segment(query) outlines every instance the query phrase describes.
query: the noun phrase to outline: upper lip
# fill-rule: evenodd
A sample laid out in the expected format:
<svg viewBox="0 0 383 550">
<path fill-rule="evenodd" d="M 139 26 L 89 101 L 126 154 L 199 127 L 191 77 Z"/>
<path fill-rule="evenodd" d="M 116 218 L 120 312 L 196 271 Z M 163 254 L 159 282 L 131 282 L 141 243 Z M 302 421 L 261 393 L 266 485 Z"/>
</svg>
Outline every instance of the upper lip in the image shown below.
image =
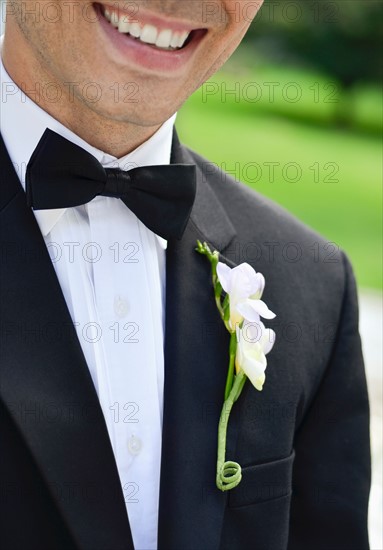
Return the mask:
<svg viewBox="0 0 383 550">
<path fill-rule="evenodd" d="M 124 5 L 120 6 L 121 5 L 116 6 L 116 2 L 112 3 L 114 4 L 100 3 L 101 7 L 110 11 L 118 11 L 119 15 L 124 14 L 132 21 L 136 21 L 141 25 L 150 24 L 161 29 L 169 29 L 173 31 L 180 31 L 178 32 L 186 31 L 190 32 L 194 30 L 206 28 L 201 26 L 200 24 L 195 23 L 182 19 L 169 18 L 161 14 L 162 15 L 147 11 L 140 7 L 139 4 L 135 4 L 138 8 L 137 12 L 128 9 L 124 9 Z"/>
</svg>

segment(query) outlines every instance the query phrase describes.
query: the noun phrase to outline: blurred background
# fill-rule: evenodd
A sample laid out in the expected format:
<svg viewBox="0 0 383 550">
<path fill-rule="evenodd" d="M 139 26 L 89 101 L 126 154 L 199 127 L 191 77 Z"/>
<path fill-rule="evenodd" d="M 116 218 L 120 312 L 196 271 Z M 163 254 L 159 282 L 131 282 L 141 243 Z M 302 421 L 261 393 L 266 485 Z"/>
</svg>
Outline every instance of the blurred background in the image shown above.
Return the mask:
<svg viewBox="0 0 383 550">
<path fill-rule="evenodd" d="M 382 62 L 381 47 L 382 41 L 383 3 L 379 0 L 360 0 L 314 1 L 308 0 L 282 1 L 265 0 L 243 43 L 224 68 L 190 98 L 178 114 L 177 127 L 182 141 L 251 187 L 275 200 L 338 246 L 345 250 L 353 263 L 358 283 L 360 306 L 360 324 L 371 404 L 371 423 L 373 474 L 369 516 L 371 550 L 383 550 L 382 533 L 382 311 Z M 239 17 L 246 8 L 246 0 L 235 2 Z"/>
<path fill-rule="evenodd" d="M 373 476 L 369 512 L 370 545 L 372 550 L 382 550 L 382 440 L 382 134 L 382 48 L 383 4 L 381 0 L 283 1 L 265 0 L 243 43 L 223 69 L 189 99 L 177 116 L 177 128 L 182 141 L 251 187 L 279 203 L 345 251 L 352 261 L 357 279 L 360 308 L 360 324 L 371 405 L 371 440 L 373 463 Z M 239 9 L 246 9 L 244 0 L 236 3 Z"/>
</svg>

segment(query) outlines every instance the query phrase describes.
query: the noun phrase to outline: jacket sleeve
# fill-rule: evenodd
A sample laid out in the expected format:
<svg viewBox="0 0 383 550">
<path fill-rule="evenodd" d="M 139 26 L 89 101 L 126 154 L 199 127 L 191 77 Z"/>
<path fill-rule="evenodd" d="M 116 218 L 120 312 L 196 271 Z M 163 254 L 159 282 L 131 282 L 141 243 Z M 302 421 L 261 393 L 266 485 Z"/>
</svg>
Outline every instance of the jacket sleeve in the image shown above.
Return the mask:
<svg viewBox="0 0 383 550">
<path fill-rule="evenodd" d="M 290 513 L 289 550 L 365 550 L 369 548 L 367 524 L 367 515 L 371 473 L 370 462 L 369 417 L 369 407 L 365 374 L 358 327 L 358 307 L 354 276 L 348 260 L 344 257 L 346 283 L 339 325 L 330 361 L 318 390 L 295 436 L 295 458 L 293 474 L 293 490 Z"/>
</svg>

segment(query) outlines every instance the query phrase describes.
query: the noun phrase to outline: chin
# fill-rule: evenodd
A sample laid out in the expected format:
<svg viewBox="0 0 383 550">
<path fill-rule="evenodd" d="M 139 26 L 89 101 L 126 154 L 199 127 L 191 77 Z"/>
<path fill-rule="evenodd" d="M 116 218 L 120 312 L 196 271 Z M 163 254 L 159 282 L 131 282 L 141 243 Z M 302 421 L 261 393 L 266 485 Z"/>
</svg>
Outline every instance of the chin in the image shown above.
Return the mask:
<svg viewBox="0 0 383 550">
<path fill-rule="evenodd" d="M 147 104 L 129 103 L 131 104 L 118 104 L 111 102 L 113 103 L 96 104 L 98 105 L 92 104 L 88 105 L 93 112 L 110 123 L 132 124 L 143 127 L 150 127 L 159 126 L 173 115 L 177 109 L 169 106 L 169 104 L 165 107 L 155 105 L 154 108 L 148 108 Z"/>
</svg>

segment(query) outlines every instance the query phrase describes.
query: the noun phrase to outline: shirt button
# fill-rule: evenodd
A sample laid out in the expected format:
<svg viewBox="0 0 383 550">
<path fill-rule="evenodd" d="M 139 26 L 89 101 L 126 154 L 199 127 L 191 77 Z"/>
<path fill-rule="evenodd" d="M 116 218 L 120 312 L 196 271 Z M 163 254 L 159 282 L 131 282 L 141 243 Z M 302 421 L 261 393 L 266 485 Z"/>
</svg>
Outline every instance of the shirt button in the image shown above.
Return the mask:
<svg viewBox="0 0 383 550">
<path fill-rule="evenodd" d="M 136 436 L 132 435 L 129 440 L 128 443 L 128 449 L 131 455 L 138 455 L 140 452 L 142 447 L 142 443 L 140 439 Z"/>
<path fill-rule="evenodd" d="M 126 316 L 129 310 L 129 306 L 127 300 L 123 298 L 120 296 L 116 296 L 114 302 L 114 311 L 117 317 L 122 318 Z"/>
</svg>

